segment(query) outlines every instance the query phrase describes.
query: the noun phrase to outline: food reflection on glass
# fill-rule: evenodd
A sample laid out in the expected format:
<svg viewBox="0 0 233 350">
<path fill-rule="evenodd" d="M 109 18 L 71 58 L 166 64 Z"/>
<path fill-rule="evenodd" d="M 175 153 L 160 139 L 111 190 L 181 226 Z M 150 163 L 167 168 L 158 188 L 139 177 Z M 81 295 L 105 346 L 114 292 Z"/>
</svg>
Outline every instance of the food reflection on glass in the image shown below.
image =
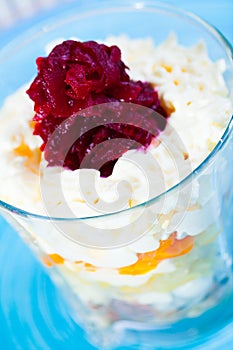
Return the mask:
<svg viewBox="0 0 233 350">
<path fill-rule="evenodd" d="M 223 136 L 232 114 L 233 108 L 224 78 L 225 60 L 212 61 L 209 57 L 203 40 L 188 48 L 180 45 L 175 34 L 171 34 L 164 42 L 156 46 L 150 38 L 131 38 L 125 35 L 108 37 L 104 42 L 71 40 L 63 40 L 48 44 L 46 56 L 37 58 L 38 75 L 32 82 L 22 87 L 6 99 L 1 111 L 1 182 L 0 199 L 32 214 L 60 218 L 65 220 L 45 220 L 39 218 L 32 222 L 18 218 L 17 220 L 27 233 L 26 238 L 38 252 L 44 265 L 57 271 L 62 280 L 72 291 L 84 308 L 82 322 L 87 325 L 94 323 L 102 331 L 120 322 L 138 323 L 158 327 L 166 326 L 181 319 L 195 317 L 217 304 L 230 288 L 231 283 L 227 263 L 220 254 L 219 237 L 223 231 L 217 194 L 213 182 L 213 170 L 209 164 L 201 174 L 168 191 L 192 173 L 210 154 Z M 77 307 L 77 314 L 82 311 Z"/>
</svg>

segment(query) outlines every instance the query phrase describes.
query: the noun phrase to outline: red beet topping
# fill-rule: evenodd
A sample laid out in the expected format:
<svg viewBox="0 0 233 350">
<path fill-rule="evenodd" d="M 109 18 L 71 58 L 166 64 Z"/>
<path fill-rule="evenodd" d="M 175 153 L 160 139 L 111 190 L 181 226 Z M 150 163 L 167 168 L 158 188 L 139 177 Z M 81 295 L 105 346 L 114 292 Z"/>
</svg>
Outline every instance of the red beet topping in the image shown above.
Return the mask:
<svg viewBox="0 0 233 350">
<path fill-rule="evenodd" d="M 121 60 L 121 52 L 117 46 L 108 47 L 105 45 L 90 41 L 84 43 L 68 40 L 54 48 L 47 58 L 37 58 L 38 74 L 27 92 L 30 97 L 34 102 L 34 108 L 35 112 L 34 121 L 36 121 L 34 134 L 40 136 L 44 142 L 41 149 L 45 151 L 45 157 L 49 165 L 59 165 L 73 170 L 86 167 L 100 170 L 101 176 L 108 177 L 111 173 L 118 158 L 129 149 L 142 147 L 147 148 L 151 142 L 166 125 L 166 113 L 161 106 L 156 92 L 150 83 L 131 80 L 126 72 L 127 67 Z M 86 107 L 114 102 L 114 115 L 108 110 L 111 116 L 106 124 L 106 118 L 102 120 L 100 115 L 92 118 L 92 129 L 88 125 L 90 117 L 79 115 Z M 65 151 L 64 142 L 50 142 L 49 147 L 45 147 L 54 131 L 64 121 L 67 126 L 57 133 L 63 136 L 67 134 L 67 139 L 75 132 L 76 136 L 75 141 L 68 151 Z M 118 102 L 128 102 L 150 108 L 150 113 L 143 113 L 134 109 L 125 111 Z M 109 146 L 104 144 L 104 141 L 118 138 L 118 142 L 114 145 L 114 149 L 109 150 Z M 91 152 L 94 147 L 103 143 L 97 153 Z M 163 117 L 157 119 L 152 111 L 160 113 Z M 125 113 L 126 122 L 122 124 L 122 117 Z M 103 109 L 103 114 L 107 112 Z"/>
</svg>

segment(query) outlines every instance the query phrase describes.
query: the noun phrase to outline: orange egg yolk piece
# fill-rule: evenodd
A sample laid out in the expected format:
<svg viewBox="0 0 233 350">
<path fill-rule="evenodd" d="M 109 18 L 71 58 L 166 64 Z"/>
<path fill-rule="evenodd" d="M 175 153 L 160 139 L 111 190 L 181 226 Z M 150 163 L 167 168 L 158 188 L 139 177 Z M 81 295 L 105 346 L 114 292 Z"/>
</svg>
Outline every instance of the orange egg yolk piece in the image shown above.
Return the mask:
<svg viewBox="0 0 233 350">
<path fill-rule="evenodd" d="M 64 258 L 62 257 L 58 254 L 54 253 L 55 254 L 50 254 L 46 256 L 43 256 L 42 260 L 43 262 L 47 267 L 51 267 L 55 264 L 63 264 L 64 262 Z"/>
<path fill-rule="evenodd" d="M 26 167 L 32 172 L 36 174 L 37 174 L 39 170 L 39 166 L 41 159 L 41 152 L 39 148 L 32 149 L 22 140 L 19 146 L 13 149 L 14 153 L 17 156 L 24 157 L 25 159 L 24 166 Z"/>
<path fill-rule="evenodd" d="M 194 238 L 189 236 L 185 237 L 184 239 L 178 240 L 176 237 L 176 232 L 172 233 L 166 241 L 160 240 L 160 247 L 156 250 L 144 253 L 138 253 L 137 255 L 138 259 L 136 263 L 130 265 L 119 269 L 118 270 L 120 274 L 137 275 L 144 274 L 156 268 L 157 266 L 162 260 L 176 257 L 181 256 L 188 253 L 193 248 L 194 242 Z"/>
</svg>

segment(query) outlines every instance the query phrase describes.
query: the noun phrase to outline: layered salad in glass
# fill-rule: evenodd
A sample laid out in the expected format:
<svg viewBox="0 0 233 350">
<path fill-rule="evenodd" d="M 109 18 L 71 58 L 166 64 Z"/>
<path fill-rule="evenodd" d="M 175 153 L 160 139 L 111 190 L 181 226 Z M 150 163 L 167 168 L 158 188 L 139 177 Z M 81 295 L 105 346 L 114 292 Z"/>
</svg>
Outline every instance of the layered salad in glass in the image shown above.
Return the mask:
<svg viewBox="0 0 233 350">
<path fill-rule="evenodd" d="M 220 59 L 214 63 L 209 57 L 204 42 L 188 47 L 180 46 L 175 34 L 171 34 L 164 42 L 156 47 L 150 38 L 109 37 L 103 42 L 81 42 L 77 39 L 59 40 L 55 43 L 49 43 L 44 56 L 37 58 L 38 76 L 7 98 L 0 111 L 1 121 L 1 176 L 0 199 L 18 208 L 38 215 L 65 218 L 92 218 L 96 221 L 96 231 L 107 228 L 110 238 L 107 244 L 98 243 L 99 237 L 71 239 L 70 233 L 78 223 L 61 227 L 64 232 L 51 221 L 21 222 L 46 267 L 56 270 L 87 310 L 91 319 L 102 327 L 107 327 L 120 319 L 155 324 L 166 324 L 184 317 L 194 317 L 218 302 L 221 295 L 220 284 L 217 278 L 225 268 L 224 262 L 219 254 L 218 238 L 222 231 L 215 195 L 212 189 L 212 171 L 208 166 L 203 175 L 190 180 L 188 188 L 169 190 L 187 177 L 208 157 L 222 137 L 232 115 L 233 107 L 224 81 L 225 61 Z M 119 120 L 104 120 L 100 114 L 112 107 L 121 110 L 121 105 L 125 106 Z M 74 127 L 80 129 L 79 137 L 72 141 L 69 148 L 64 147 L 63 136 Z M 114 245 L 114 237 L 121 228 L 126 227 L 123 240 Z M 87 119 L 92 117 L 90 110 L 94 113 L 94 127 L 87 128 Z M 157 207 L 163 193 L 167 193 L 167 200 Z M 143 210 L 143 218 L 135 224 L 138 214 L 137 210 Z M 94 153 L 95 147 L 102 144 L 102 148 Z M 116 211 L 115 220 L 108 216 Z M 122 118 L 127 114 L 126 121 Z"/>
</svg>

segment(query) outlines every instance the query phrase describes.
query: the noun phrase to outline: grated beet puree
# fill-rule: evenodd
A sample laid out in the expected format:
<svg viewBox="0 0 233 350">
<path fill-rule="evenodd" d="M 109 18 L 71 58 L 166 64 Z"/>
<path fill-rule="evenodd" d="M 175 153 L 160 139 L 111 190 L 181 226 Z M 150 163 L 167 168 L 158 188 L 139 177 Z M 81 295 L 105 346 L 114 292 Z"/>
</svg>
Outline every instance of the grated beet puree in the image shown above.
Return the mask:
<svg viewBox="0 0 233 350">
<path fill-rule="evenodd" d="M 149 82 L 131 81 L 126 71 L 127 67 L 121 60 L 121 50 L 116 46 L 108 46 L 91 41 L 81 43 L 73 40 L 68 40 L 56 46 L 47 57 L 41 57 L 37 59 L 38 74 L 27 91 L 34 104 L 35 115 L 33 119 L 35 123 L 34 134 L 40 136 L 43 141 L 41 149 L 45 151 L 44 156 L 50 166 L 58 165 L 73 170 L 80 168 L 91 168 L 100 170 L 101 176 L 106 177 L 110 175 L 116 162 L 127 150 L 140 147 L 147 148 L 154 137 L 158 135 L 159 131 L 165 128 L 167 114 L 161 106 L 157 93 Z M 102 117 L 105 113 L 104 123 L 100 113 L 92 117 L 92 129 L 89 128 L 90 116 L 86 116 L 80 112 L 91 106 L 106 104 L 102 111 Z M 51 142 L 49 140 L 55 129 L 58 130 L 56 137 L 76 133 L 75 141 L 67 152 L 64 141 L 60 142 L 56 139 Z M 143 113 L 134 108 L 135 104 L 150 108 L 149 112 Z M 118 139 L 111 150 L 104 141 Z M 123 108 L 120 102 L 129 102 L 133 108 Z M 95 146 L 102 144 L 97 153 L 93 151 Z M 159 112 L 162 117 L 158 120 L 154 111 Z M 56 129 L 62 122 L 64 126 L 60 130 Z M 126 123 L 121 121 L 125 114 Z M 106 115 L 109 119 L 106 124 Z"/>
</svg>

